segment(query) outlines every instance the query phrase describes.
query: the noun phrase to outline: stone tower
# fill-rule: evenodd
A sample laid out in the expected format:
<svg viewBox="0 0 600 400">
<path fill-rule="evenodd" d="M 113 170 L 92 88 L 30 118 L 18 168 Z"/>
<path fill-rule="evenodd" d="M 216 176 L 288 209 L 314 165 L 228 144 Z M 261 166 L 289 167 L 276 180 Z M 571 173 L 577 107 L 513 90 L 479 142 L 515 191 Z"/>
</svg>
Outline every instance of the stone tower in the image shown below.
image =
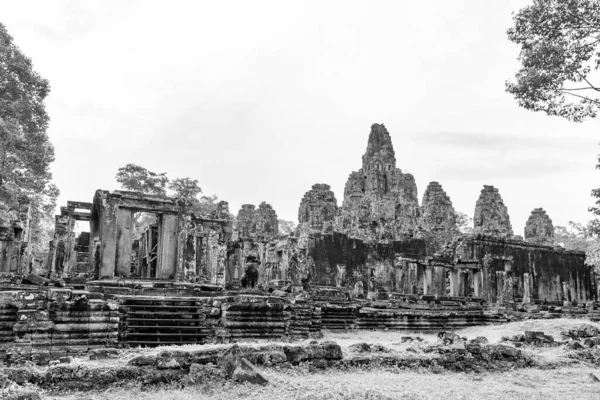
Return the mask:
<svg viewBox="0 0 600 400">
<path fill-rule="evenodd" d="M 239 232 L 239 238 L 254 238 L 256 231 L 256 207 L 251 204 L 243 204 L 238 212 L 237 217 L 237 228 Z"/>
<path fill-rule="evenodd" d="M 502 238 L 511 238 L 513 233 L 509 215 L 497 188 L 489 185 L 484 185 L 479 198 L 476 203 L 474 218 L 474 233 L 494 236 Z"/>
<path fill-rule="evenodd" d="M 237 228 L 239 233 L 239 237 L 243 239 L 270 240 L 276 238 L 278 234 L 278 217 L 271 205 L 263 201 L 258 208 L 251 204 L 243 204 L 237 215 Z"/>
<path fill-rule="evenodd" d="M 554 241 L 554 229 L 552 221 L 543 208 L 536 208 L 531 213 L 526 223 L 524 231 L 525 240 L 532 243 L 551 245 Z"/>
<path fill-rule="evenodd" d="M 259 204 L 256 214 L 256 230 L 257 238 L 263 240 L 271 240 L 277 238 L 278 234 L 278 217 L 276 212 L 271 205 L 263 201 L 263 202 Z"/>
<path fill-rule="evenodd" d="M 411 236 L 417 224 L 419 209 L 416 184 L 413 176 L 396 168 L 396 161 L 390 135 L 383 124 L 372 124 L 366 151 L 362 158 L 362 168 L 350 174 L 345 186 L 343 204 L 336 222 L 337 230 L 346 233 L 351 237 L 371 241 L 391 241 Z"/>
<path fill-rule="evenodd" d="M 330 185 L 324 184 L 316 184 L 312 186 L 311 190 L 307 191 L 301 201 L 298 212 L 299 230 L 311 232 L 329 232 L 333 230 L 333 224 L 338 211 L 337 201 L 335 195 L 331 189 Z"/>
<path fill-rule="evenodd" d="M 430 232 L 433 238 L 433 250 L 436 251 L 447 242 L 451 241 L 454 236 L 457 232 L 456 217 L 456 212 L 449 197 L 438 182 L 431 182 L 425 191 L 421 207 L 421 215 L 419 221 L 420 229 Z"/>
</svg>

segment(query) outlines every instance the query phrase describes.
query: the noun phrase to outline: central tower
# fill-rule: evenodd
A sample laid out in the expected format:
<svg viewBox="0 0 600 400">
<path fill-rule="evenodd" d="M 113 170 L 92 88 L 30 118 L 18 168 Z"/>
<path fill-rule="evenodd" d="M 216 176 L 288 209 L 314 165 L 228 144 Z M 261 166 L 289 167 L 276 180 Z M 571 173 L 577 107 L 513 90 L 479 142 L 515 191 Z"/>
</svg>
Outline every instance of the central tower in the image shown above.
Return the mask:
<svg viewBox="0 0 600 400">
<path fill-rule="evenodd" d="M 383 124 L 372 124 L 366 151 L 362 158 L 362 168 L 351 173 L 345 185 L 343 202 L 337 222 L 337 229 L 352 237 L 370 241 L 392 241 L 412 236 L 419 216 L 419 207 L 417 195 L 417 187 L 413 176 L 396 168 L 396 159 L 390 135 Z"/>
</svg>

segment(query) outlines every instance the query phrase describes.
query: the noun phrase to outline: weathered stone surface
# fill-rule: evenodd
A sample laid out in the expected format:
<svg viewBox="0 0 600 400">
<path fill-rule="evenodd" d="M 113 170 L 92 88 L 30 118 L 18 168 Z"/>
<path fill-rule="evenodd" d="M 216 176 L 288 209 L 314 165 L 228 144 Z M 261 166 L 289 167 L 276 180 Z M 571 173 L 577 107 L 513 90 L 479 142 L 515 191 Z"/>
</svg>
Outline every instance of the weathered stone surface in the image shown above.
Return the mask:
<svg viewBox="0 0 600 400">
<path fill-rule="evenodd" d="M 504 204 L 497 188 L 489 185 L 485 185 L 476 204 L 474 218 L 474 233 L 487 235 L 504 238 L 512 238 L 513 232 L 507 208 Z"/>
<path fill-rule="evenodd" d="M 531 213 L 526 223 L 524 231 L 524 236 L 527 241 L 539 244 L 552 244 L 554 240 L 554 227 L 552 221 L 543 208 L 536 208 Z"/>
<path fill-rule="evenodd" d="M 438 182 L 435 181 L 430 183 L 425 191 L 421 207 L 421 215 L 419 221 L 420 227 L 431 234 L 432 250 L 437 251 L 446 243 L 452 240 L 457 232 L 456 217 L 456 213 L 449 197 Z"/>
<path fill-rule="evenodd" d="M 239 233 L 239 238 L 253 238 L 256 232 L 256 207 L 251 204 L 243 204 L 238 212 L 237 217 L 237 229 Z"/>
<path fill-rule="evenodd" d="M 194 363 L 190 367 L 189 375 L 188 376 L 184 383 L 191 384 L 195 384 L 224 380 L 225 376 L 221 370 L 217 368 L 212 364 L 207 365 Z"/>
<path fill-rule="evenodd" d="M 275 239 L 278 234 L 278 219 L 277 214 L 271 205 L 263 201 L 257 209 L 254 205 L 248 204 L 244 204 L 239 211 L 237 217 L 237 227 L 239 238 L 244 239 L 269 240 Z"/>
<path fill-rule="evenodd" d="M 419 207 L 415 179 L 411 174 L 403 173 L 396 165 L 395 155 L 390 136 L 383 124 L 373 124 L 371 130 L 366 151 L 362 158 L 362 168 L 350 174 L 344 190 L 344 201 L 338 218 L 336 222 L 336 230 L 347 234 L 351 237 L 366 240 L 385 242 L 411 237 L 416 226 L 419 213 Z"/>
<path fill-rule="evenodd" d="M 271 240 L 276 238 L 278 234 L 278 219 L 277 214 L 271 205 L 263 201 L 258 207 L 256 214 L 256 229 L 257 239 L 262 240 Z"/>
<path fill-rule="evenodd" d="M 42 398 L 40 394 L 34 391 L 19 391 L 17 392 L 9 395 L 4 399 L 7 400 L 42 400 Z"/>
<path fill-rule="evenodd" d="M 247 359 L 241 358 L 232 376 L 234 380 L 240 383 L 246 382 L 263 385 L 267 384 L 268 380 L 257 370 L 255 366 L 250 363 Z"/>
<path fill-rule="evenodd" d="M 337 201 L 335 195 L 331 189 L 330 185 L 324 184 L 314 184 L 310 190 L 306 192 L 300 204 L 298 215 L 299 224 L 298 229 L 310 232 L 320 232 L 327 233 L 333 231 L 333 224 L 338 211 Z"/>
</svg>

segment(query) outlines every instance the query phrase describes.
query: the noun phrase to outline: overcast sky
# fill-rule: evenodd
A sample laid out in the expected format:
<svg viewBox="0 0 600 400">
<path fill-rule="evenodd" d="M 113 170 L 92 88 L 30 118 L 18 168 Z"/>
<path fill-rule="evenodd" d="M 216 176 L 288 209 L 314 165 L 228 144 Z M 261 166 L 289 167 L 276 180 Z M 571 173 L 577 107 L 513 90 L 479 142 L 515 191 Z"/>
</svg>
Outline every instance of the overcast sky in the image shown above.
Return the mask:
<svg viewBox="0 0 600 400">
<path fill-rule="evenodd" d="M 60 206 L 68 200 L 91 201 L 96 189 L 119 189 L 114 177 L 119 167 L 131 162 L 170 176 L 197 178 L 205 194 L 215 194 L 228 201 L 234 214 L 245 203 L 270 202 L 282 219 L 297 221 L 298 202 L 313 183 L 330 183 L 341 206 L 347 175 L 360 168 L 371 124 L 383 122 L 392 136 L 398 167 L 415 175 L 420 199 L 429 181 L 439 181 L 451 198 L 456 209 L 472 217 L 475 203 L 484 184 L 497 186 L 507 206 L 515 234 L 523 234 L 524 223 L 533 208 L 544 207 L 556 225 L 589 220 L 590 190 L 600 186 L 600 172 L 594 169 L 600 139 L 598 119 L 578 124 L 521 109 L 503 87 L 518 68 L 518 47 L 507 40 L 506 31 L 511 24 L 511 13 L 532 1 L 446 1 L 166 1 L 0 1 L 0 19 L 23 52 L 33 60 L 34 68 L 52 84 L 46 104 L 51 119 L 49 135 L 55 146 L 54 180 L 61 190 Z"/>
</svg>

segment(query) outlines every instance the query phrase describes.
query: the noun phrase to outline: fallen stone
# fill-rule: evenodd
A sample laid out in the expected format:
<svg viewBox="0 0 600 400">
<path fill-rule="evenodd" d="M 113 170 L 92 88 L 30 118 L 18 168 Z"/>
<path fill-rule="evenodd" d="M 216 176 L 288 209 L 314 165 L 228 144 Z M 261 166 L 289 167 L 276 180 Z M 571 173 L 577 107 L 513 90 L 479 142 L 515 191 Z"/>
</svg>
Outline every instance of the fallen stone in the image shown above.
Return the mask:
<svg viewBox="0 0 600 400">
<path fill-rule="evenodd" d="M 349 349 L 355 352 L 369 352 L 371 351 L 371 347 L 370 344 L 366 343 L 359 343 L 349 346 Z"/>
<path fill-rule="evenodd" d="M 326 342 L 321 342 L 321 346 L 323 347 L 324 354 L 324 358 L 334 360 L 332 359 L 340 360 L 343 358 L 343 354 L 341 348 L 337 343 L 330 341 L 324 341 Z"/>
<path fill-rule="evenodd" d="M 26 283 L 37 285 L 44 286 L 42 285 L 47 285 L 51 280 L 45 278 L 35 274 L 30 274 L 24 277 L 22 282 L 28 284 Z"/>
<path fill-rule="evenodd" d="M 580 342 L 576 341 L 573 341 L 566 344 L 565 348 L 569 350 L 580 350 L 584 348 L 584 347 Z"/>
<path fill-rule="evenodd" d="M 600 335 L 599 337 L 595 337 L 587 338 L 584 340 L 584 345 L 587 347 L 596 347 L 600 346 Z"/>
<path fill-rule="evenodd" d="M 156 357 L 152 356 L 145 355 L 141 355 L 136 357 L 135 357 L 128 362 L 127 364 L 131 366 L 155 366 L 157 365 L 157 361 Z"/>
<path fill-rule="evenodd" d="M 94 360 L 111 359 L 118 358 L 120 353 L 118 349 L 110 348 L 101 348 L 99 349 L 93 349 L 88 352 L 88 355 L 90 360 Z"/>
<path fill-rule="evenodd" d="M 268 383 L 268 380 L 258 371 L 254 365 L 244 358 L 241 358 L 238 365 L 234 371 L 232 377 L 236 381 L 240 383 L 247 382 L 255 384 L 264 385 Z"/>
<path fill-rule="evenodd" d="M 197 364 L 195 363 L 190 366 L 190 370 L 188 375 L 184 382 L 186 384 L 194 384 L 224 380 L 225 377 L 223 372 L 213 364 Z"/>
<path fill-rule="evenodd" d="M 323 370 L 327 369 L 327 361 L 324 359 L 313 359 L 311 362 L 311 367 L 315 369 Z"/>
<path fill-rule="evenodd" d="M 488 340 L 487 338 L 482 336 L 479 336 L 475 338 L 468 341 L 469 344 L 478 344 L 483 345 L 488 344 Z"/>
<path fill-rule="evenodd" d="M 72 359 L 72 357 L 70 356 L 66 356 L 64 357 L 60 357 L 59 359 L 60 363 L 66 364 L 67 363 L 71 363 Z"/>
<path fill-rule="evenodd" d="M 451 332 L 439 332 L 438 335 L 438 339 L 441 340 L 444 345 L 449 345 L 463 341 L 462 340 L 462 338 L 458 335 Z"/>
<path fill-rule="evenodd" d="M 6 400 L 42 400 L 42 398 L 40 394 L 36 392 L 32 391 L 19 391 L 19 392 L 11 394 L 4 398 Z"/>
<path fill-rule="evenodd" d="M 227 378 L 232 377 L 232 376 L 238 365 L 240 357 L 242 356 L 241 350 L 237 344 L 233 344 L 219 354 L 217 361 L 217 367 L 224 373 Z"/>
</svg>

